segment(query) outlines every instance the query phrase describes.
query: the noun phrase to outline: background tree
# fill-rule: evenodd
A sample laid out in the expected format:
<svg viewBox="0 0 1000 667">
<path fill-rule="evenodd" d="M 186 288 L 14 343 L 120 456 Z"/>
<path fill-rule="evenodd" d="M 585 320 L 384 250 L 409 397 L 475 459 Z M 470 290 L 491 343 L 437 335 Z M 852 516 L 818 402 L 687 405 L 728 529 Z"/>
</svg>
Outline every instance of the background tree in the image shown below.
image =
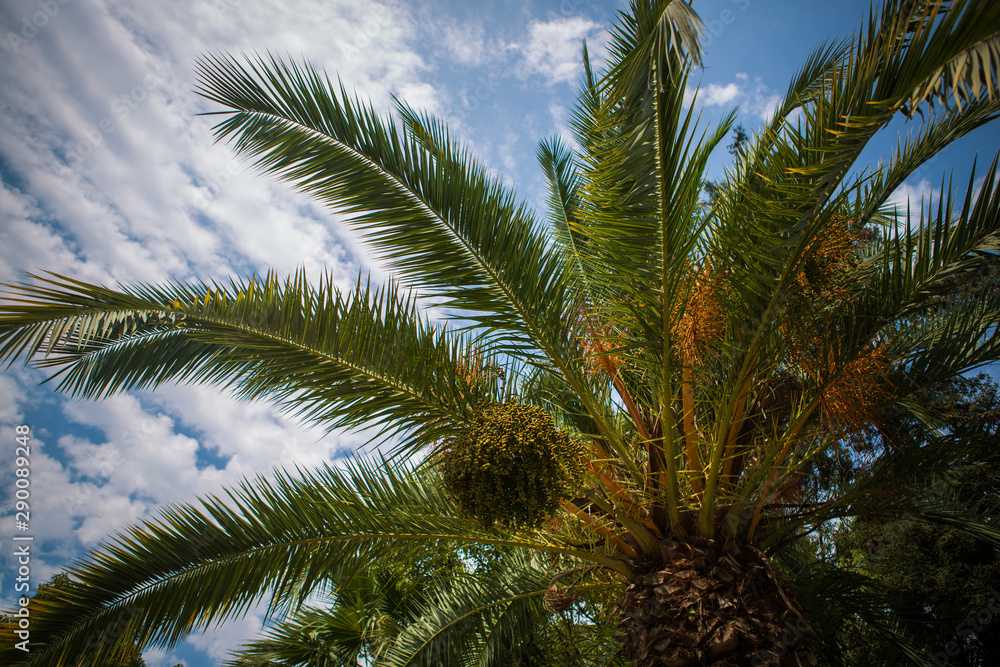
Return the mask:
<svg viewBox="0 0 1000 667">
<path fill-rule="evenodd" d="M 134 640 L 130 640 L 127 635 L 123 634 L 111 640 L 112 649 L 105 658 L 98 662 L 94 663 L 94 667 L 146 667 L 140 648 Z M 64 573 L 57 573 L 47 581 L 39 585 L 29 604 L 29 608 L 32 612 L 44 607 L 46 603 L 54 603 L 61 599 L 75 583 Z M 8 622 L 6 616 L 3 621 Z"/>
<path fill-rule="evenodd" d="M 1000 660 L 1000 596 L 1000 552 L 995 544 L 954 528 L 862 515 L 836 532 L 836 560 L 846 569 L 871 577 L 887 607 L 886 618 L 920 650 L 942 663 L 965 667 L 990 665 Z M 939 416 L 951 433 L 992 450 L 1000 434 L 1000 387 L 985 374 L 972 378 L 958 378 L 942 386 L 929 389 L 921 402 L 924 409 Z M 901 502 L 923 503 L 937 501 L 962 504 L 994 519 L 1000 511 L 1000 480 L 995 452 L 986 460 L 956 466 L 947 472 L 948 482 L 899 490 Z M 846 610 L 837 640 L 844 652 L 843 664 L 894 665 L 904 660 L 904 656 Z M 893 435 L 910 427 L 904 421 Z"/>
<path fill-rule="evenodd" d="M 382 663 L 402 635 L 428 620 L 421 615 L 440 599 L 452 606 L 458 598 L 473 598 L 472 606 L 448 621 L 454 625 L 447 653 L 433 656 L 441 664 L 462 664 L 475 654 L 489 664 L 549 667 L 599 667 L 625 663 L 612 657 L 620 650 L 612 638 L 614 625 L 593 615 L 603 608 L 599 600 L 561 598 L 553 604 L 548 585 L 553 573 L 547 568 L 539 569 L 539 562 L 525 564 L 523 555 L 508 549 L 471 546 L 457 551 L 440 547 L 392 560 L 380 560 L 331 591 L 330 599 L 300 609 L 270 625 L 262 637 L 242 647 L 226 664 L 236 667 L 339 666 Z M 496 602 L 489 593 L 524 578 L 525 572 L 536 572 L 536 590 L 528 591 L 525 605 L 503 605 L 503 612 L 490 618 L 481 608 Z M 499 631 L 504 624 L 512 626 L 508 631 Z"/>
</svg>

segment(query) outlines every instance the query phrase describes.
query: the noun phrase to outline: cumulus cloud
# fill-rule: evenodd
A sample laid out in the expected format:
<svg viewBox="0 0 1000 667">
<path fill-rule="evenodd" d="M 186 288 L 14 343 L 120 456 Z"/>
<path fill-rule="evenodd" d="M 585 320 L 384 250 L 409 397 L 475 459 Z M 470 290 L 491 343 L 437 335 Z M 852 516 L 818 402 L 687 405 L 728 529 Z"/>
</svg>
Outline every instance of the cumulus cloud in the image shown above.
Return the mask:
<svg viewBox="0 0 1000 667">
<path fill-rule="evenodd" d="M 264 626 L 266 608 L 262 605 L 257 605 L 242 617 L 228 620 L 212 627 L 210 631 L 193 634 L 187 638 L 187 642 L 205 653 L 219 665 L 229 657 L 232 651 L 245 641 L 247 637 L 252 637 L 258 634 Z"/>
<path fill-rule="evenodd" d="M 703 90 L 704 98 L 704 104 L 711 106 L 716 106 L 728 104 L 737 98 L 741 92 L 739 86 L 733 82 L 725 85 L 714 84 L 710 84 Z"/>
<path fill-rule="evenodd" d="M 935 206 L 941 195 L 941 188 L 933 185 L 928 179 L 923 178 L 914 182 L 908 181 L 899 186 L 889 198 L 883 208 L 889 215 L 894 215 L 898 221 L 911 225 L 919 224 L 920 219 L 929 208 Z"/>
<path fill-rule="evenodd" d="M 739 106 L 742 111 L 764 122 L 770 121 L 781 101 L 781 96 L 765 84 L 760 77 L 755 77 L 752 82 L 746 73 L 736 73 L 734 82 L 722 83 L 713 82 L 701 85 L 696 88 L 688 86 L 685 91 L 685 104 L 689 105 L 696 100 L 698 104 L 708 107 L 719 106 Z"/>
<path fill-rule="evenodd" d="M 22 273 L 53 270 L 91 283 L 193 281 L 274 270 L 283 275 L 303 266 L 311 276 L 329 270 L 339 285 L 350 288 L 362 270 L 382 274 L 355 237 L 324 207 L 236 161 L 229 146 L 214 144 L 211 129 L 216 118 L 197 115 L 215 107 L 194 93 L 193 63 L 202 52 L 268 52 L 308 61 L 335 76 L 381 111 L 390 108 L 393 94 L 432 112 L 440 110 L 442 93 L 419 49 L 424 35 L 405 3 L 364 0 L 295 0 L 267 3 L 226 0 L 149 3 L 138 0 L 83 0 L 51 4 L 57 11 L 32 23 L 41 6 L 34 0 L 9 0 L 0 7 L 0 282 L 19 281 Z M 365 445 L 365 434 L 329 438 L 264 404 L 246 405 L 209 387 L 165 387 L 151 395 L 121 396 L 98 403 L 65 400 L 36 389 L 38 373 L 9 371 L 0 376 L 0 423 L 8 434 L 13 423 L 30 418 L 33 431 L 31 470 L 33 488 L 32 527 L 43 550 L 33 559 L 32 582 L 36 586 L 88 546 L 168 503 L 185 502 L 255 474 L 271 475 L 277 468 L 316 467 Z M 251 618 L 195 640 L 194 645 L 217 655 L 258 631 L 261 620 Z M 472 37 L 453 48 L 470 63 L 480 58 Z M 10 465 L 0 467 L 5 490 L 12 488 Z M 6 503 L 1 538 L 12 530 Z M 166 653 L 150 655 L 176 665 Z"/>
<path fill-rule="evenodd" d="M 485 26 L 481 23 L 470 21 L 460 23 L 446 23 L 435 29 L 451 61 L 464 65 L 481 65 L 503 55 L 504 48 L 502 42 L 494 38 L 487 38 Z"/>
<path fill-rule="evenodd" d="M 32 499 L 33 535 L 46 549 L 32 565 L 35 585 L 46 579 L 84 547 L 91 547 L 128 525 L 153 517 L 156 509 L 168 504 L 190 502 L 255 475 L 271 478 L 277 470 L 313 469 L 336 461 L 347 452 L 361 451 L 371 433 L 324 437 L 322 430 L 305 428 L 265 404 L 245 404 L 209 388 L 168 386 L 152 394 L 115 396 L 98 403 L 72 400 L 63 403 L 63 415 L 74 432 L 57 438 L 40 425 L 33 424 L 31 467 Z M 216 659 L 261 629 L 261 609 L 218 629 L 189 639 L 191 645 Z M 26 395 L 12 376 L 0 376 L 0 400 Z M 11 470 L 0 477 L 6 489 L 13 488 Z M 3 417 L 19 419 L 21 414 L 8 412 Z M 150 665 L 168 656 L 156 654 Z"/>
<path fill-rule="evenodd" d="M 0 424 L 11 425 L 21 421 L 23 418 L 19 403 L 19 398 L 21 393 L 19 384 L 13 377 L 5 375 L 0 375 Z"/>
<path fill-rule="evenodd" d="M 438 103 L 437 89 L 420 76 L 425 66 L 413 48 L 416 31 L 403 7 L 390 8 L 360 0 L 285 3 L 264 8 L 233 0 L 227 3 L 180 2 L 161 5 L 80 0 L 65 6 L 29 41 L 0 54 L 5 62 L 0 78 L 5 94 L 0 149 L 12 173 L 5 180 L 0 206 L 11 213 L 6 247 L 27 248 L 27 256 L 7 258 L 8 271 L 58 266 L 87 273 L 86 279 L 113 277 L 123 281 L 181 279 L 273 268 L 286 273 L 305 263 L 313 268 L 332 267 L 353 278 L 366 257 L 350 234 L 332 222 L 328 212 L 287 188 L 243 171 L 226 146 L 212 145 L 211 120 L 196 115 L 211 106 L 193 93 L 192 61 L 202 52 L 265 49 L 299 58 L 307 52 L 313 63 L 339 73 L 361 95 L 384 107 L 394 92 L 433 112 Z M 27 1 L 6 4 L 4 17 L 9 25 L 38 7 Z"/>
<path fill-rule="evenodd" d="M 549 84 L 564 83 L 577 84 L 582 76 L 583 70 L 581 55 L 582 42 L 586 38 L 590 44 L 600 34 L 600 26 L 591 20 L 579 16 L 555 18 L 546 22 L 536 21 L 529 24 L 528 42 L 519 48 L 523 59 L 522 70 L 525 74 L 539 76 Z"/>
</svg>

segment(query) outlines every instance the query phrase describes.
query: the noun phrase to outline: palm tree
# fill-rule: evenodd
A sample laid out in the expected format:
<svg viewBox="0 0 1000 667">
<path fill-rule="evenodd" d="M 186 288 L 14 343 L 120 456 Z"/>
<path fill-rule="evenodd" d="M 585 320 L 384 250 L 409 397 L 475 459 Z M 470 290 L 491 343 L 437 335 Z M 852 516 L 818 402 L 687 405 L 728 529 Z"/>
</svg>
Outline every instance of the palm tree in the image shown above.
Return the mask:
<svg viewBox="0 0 1000 667">
<path fill-rule="evenodd" d="M 617 648 L 609 633 L 596 630 L 593 618 L 586 618 L 580 603 L 557 609 L 545 608 L 553 601 L 537 592 L 546 591 L 554 574 L 552 566 L 539 556 L 522 550 L 494 549 L 477 553 L 437 550 L 428 555 L 376 563 L 371 570 L 338 585 L 332 603 L 303 607 L 268 630 L 263 637 L 243 646 L 227 664 L 233 667 L 290 667 L 298 665 L 328 666 L 384 663 L 401 639 L 406 640 L 415 625 L 426 623 L 449 626 L 448 642 L 439 642 L 433 654 L 422 659 L 433 664 L 465 664 L 473 654 L 489 665 L 545 665 L 549 667 L 606 667 Z M 483 600 L 493 601 L 494 611 L 484 607 Z M 441 618 L 435 619 L 426 613 L 432 608 Z"/>
<path fill-rule="evenodd" d="M 997 527 L 965 506 L 893 503 L 893 490 L 990 457 L 988 446 L 943 435 L 914 398 L 924 388 L 999 358 L 1000 294 L 953 302 L 939 295 L 1000 250 L 1000 205 L 994 160 L 984 177 L 911 218 L 886 206 L 892 193 L 928 158 L 997 115 L 1000 5 L 969 0 L 889 0 L 856 36 L 823 44 L 807 59 L 766 127 L 746 142 L 736 165 L 706 204 L 702 196 L 707 158 L 732 128 L 735 113 L 706 131 L 683 100 L 689 70 L 699 62 L 697 17 L 684 1 L 634 0 L 613 29 L 606 71 L 591 70 L 573 120 L 578 150 L 555 138 L 537 152 L 551 192 L 543 221 L 459 145 L 441 122 L 399 104 L 394 118 L 382 117 L 314 69 L 269 58 L 206 57 L 198 64 L 202 94 L 226 108 L 216 130 L 239 154 L 344 214 L 396 275 L 391 284 L 340 292 L 328 276 L 311 286 L 303 273 L 192 285 L 143 285 L 111 289 L 50 274 L 11 288 L 0 315 L 0 357 L 58 370 L 60 390 L 90 399 L 175 381 L 219 384 L 246 399 L 265 398 L 330 430 L 376 424 L 397 443 L 393 460 L 245 482 L 226 496 L 168 510 L 103 544 L 69 571 L 76 584 L 62 599 L 32 612 L 32 651 L 19 664 L 54 664 L 111 649 L 121 632 L 145 645 L 166 645 L 268 599 L 274 612 L 293 614 L 316 587 L 346 582 L 375 558 L 390 558 L 424 542 L 491 545 L 548 562 L 545 586 L 526 564 L 508 587 L 479 585 L 434 599 L 380 657 L 385 664 L 446 664 L 452 656 L 490 658 L 490 642 L 515 641 L 523 601 L 614 589 L 623 651 L 638 665 L 803 664 L 813 659 L 806 613 L 793 585 L 771 565 L 822 526 L 863 513 L 951 525 L 996 543 Z M 877 169 L 858 164 L 874 136 L 901 115 L 911 119 L 909 134 Z M 818 462 L 836 454 L 857 464 L 850 484 L 817 492 Z M 926 438 L 877 438 L 887 408 L 911 411 Z M 444 315 L 432 323 L 420 310 L 429 297 Z"/>
</svg>

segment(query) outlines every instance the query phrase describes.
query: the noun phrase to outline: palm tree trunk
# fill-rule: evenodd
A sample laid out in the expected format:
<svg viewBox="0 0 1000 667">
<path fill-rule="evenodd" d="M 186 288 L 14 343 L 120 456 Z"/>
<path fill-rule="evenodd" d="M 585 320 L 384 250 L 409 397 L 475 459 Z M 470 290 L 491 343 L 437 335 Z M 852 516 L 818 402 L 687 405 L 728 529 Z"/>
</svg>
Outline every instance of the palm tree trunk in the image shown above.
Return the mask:
<svg viewBox="0 0 1000 667">
<path fill-rule="evenodd" d="M 620 641 L 636 667 L 696 667 L 708 665 L 806 667 L 818 664 L 810 640 L 811 630 L 803 618 L 801 608 L 792 590 L 774 573 L 765 555 L 751 546 L 695 538 L 685 541 L 663 540 L 660 557 L 634 569 L 639 572 L 620 601 Z"/>
</svg>

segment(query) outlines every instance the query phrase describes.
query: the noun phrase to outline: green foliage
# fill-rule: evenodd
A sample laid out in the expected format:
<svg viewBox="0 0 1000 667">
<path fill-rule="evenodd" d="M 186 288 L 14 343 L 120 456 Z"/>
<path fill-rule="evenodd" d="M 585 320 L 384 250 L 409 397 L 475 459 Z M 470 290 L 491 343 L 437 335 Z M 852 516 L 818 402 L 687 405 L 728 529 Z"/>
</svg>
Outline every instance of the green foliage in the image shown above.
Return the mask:
<svg viewBox="0 0 1000 667">
<path fill-rule="evenodd" d="M 503 526 L 538 526 L 558 509 L 558 501 L 580 477 L 579 449 L 569 436 L 556 428 L 548 414 L 543 409 L 511 401 L 483 406 L 474 413 L 471 426 L 463 433 L 449 440 L 441 454 L 443 483 L 461 510 L 485 527 L 498 523 Z"/>
<path fill-rule="evenodd" d="M 471 387 L 454 376 L 455 365 L 468 362 L 462 338 L 430 325 L 417 309 L 412 295 L 392 284 L 377 289 L 360 280 L 349 294 L 337 288 L 329 274 L 312 286 L 301 271 L 283 280 L 272 274 L 231 281 L 230 286 L 213 283 L 143 286 L 118 292 L 55 275 L 39 279 L 40 285 L 23 285 L 19 300 L 0 313 L 0 364 L 21 354 L 44 355 L 41 366 L 60 369 L 51 379 L 60 378 L 58 390 L 95 400 L 117 392 L 153 388 L 165 382 L 215 383 L 248 400 L 269 399 L 306 421 L 318 422 L 328 429 L 358 426 L 376 421 L 388 426 L 385 433 L 407 432 L 407 447 L 420 448 L 450 434 L 470 417 L 473 403 L 491 398 L 496 383 L 481 382 Z"/>
<path fill-rule="evenodd" d="M 1000 662 L 1000 558 L 996 547 L 962 531 L 906 521 L 881 524 L 863 524 L 855 527 L 840 539 L 839 544 L 854 560 L 853 565 L 878 581 L 896 627 L 918 649 L 932 655 L 953 642 L 956 647 L 948 662 L 956 666 L 991 665 Z M 841 641 L 847 646 L 862 640 L 869 646 L 877 644 L 880 639 L 862 624 L 845 624 Z M 882 652 L 891 655 L 899 653 L 887 647 Z M 856 664 L 876 664 L 859 660 Z M 857 651 L 849 652 L 860 658 Z"/>
<path fill-rule="evenodd" d="M 968 667 L 998 664 L 1000 657 L 1000 550 L 995 539 L 969 530 L 973 521 L 994 525 L 1000 504 L 1000 461 L 994 445 L 1000 433 L 1000 386 L 984 374 L 971 378 L 961 377 L 933 386 L 913 398 L 921 416 L 935 424 L 938 430 L 929 433 L 912 413 L 895 413 L 876 437 L 878 446 L 895 447 L 919 464 L 921 455 L 938 449 L 944 437 L 951 446 L 951 462 L 943 467 L 930 456 L 922 476 L 909 475 L 906 484 L 896 484 L 857 506 L 859 517 L 840 524 L 832 536 L 835 546 L 822 562 L 800 577 L 811 620 L 819 636 L 825 666 L 888 667 L 936 655 L 937 663 Z M 837 480 L 856 475 L 861 462 L 854 456 L 827 470 L 833 488 Z M 935 521 L 934 511 L 966 518 L 943 524 Z M 809 560 L 805 542 L 798 543 L 801 558 Z"/>
<path fill-rule="evenodd" d="M 630 662 L 613 637 L 616 628 L 613 623 L 602 622 L 592 616 L 594 610 L 586 605 L 578 605 L 570 610 L 552 615 L 544 622 L 535 626 L 518 652 L 516 667 L 624 667 Z"/>
<path fill-rule="evenodd" d="M 108 656 L 92 664 L 88 667 L 146 667 L 140 648 L 136 641 L 127 639 L 125 634 L 113 641 L 114 649 Z M 57 573 L 48 581 L 40 585 L 30 604 L 36 605 L 58 600 L 66 594 L 74 585 L 70 577 L 63 573 Z"/>
<path fill-rule="evenodd" d="M 542 219 L 457 143 L 442 122 L 400 106 L 383 116 L 309 65 L 218 55 L 199 62 L 199 92 L 223 107 L 216 132 L 243 157 L 343 214 L 382 258 L 397 283 L 343 293 L 328 278 L 311 287 L 303 276 L 110 289 L 57 276 L 11 287 L 0 307 L 0 362 L 21 358 L 57 372 L 59 389 L 90 399 L 175 381 L 215 383 L 248 400 L 266 399 L 327 428 L 375 428 L 400 437 L 402 453 L 440 452 L 425 465 L 351 462 L 339 469 L 247 481 L 219 496 L 172 508 L 111 538 L 72 568 L 72 585 L 32 616 L 32 652 L 14 656 L 10 622 L 0 627 L 0 661 L 59 665 L 97 639 L 95 661 L 112 652 L 111 637 L 137 637 L 140 645 L 165 647 L 266 600 L 289 638 L 332 627 L 339 632 L 363 617 L 379 632 L 349 636 L 393 638 L 373 662 L 395 665 L 561 663 L 557 653 L 527 650 L 560 625 L 536 629 L 549 583 L 572 572 L 574 592 L 601 588 L 613 599 L 664 554 L 665 539 L 687 534 L 805 558 L 813 534 L 822 563 L 791 566 L 809 608 L 835 611 L 825 636 L 849 654 L 848 628 L 864 623 L 891 649 L 919 658 L 891 587 L 910 593 L 936 580 L 901 564 L 889 577 L 871 555 L 864 567 L 831 558 L 828 539 L 838 526 L 883 526 L 893 553 L 924 553 L 957 583 L 982 544 L 1000 545 L 995 509 L 966 475 L 996 469 L 995 431 L 961 431 L 962 409 L 937 411 L 927 390 L 1000 358 L 1000 291 L 994 289 L 1000 242 L 999 160 L 961 191 L 949 187 L 915 220 L 887 205 L 900 186 L 943 148 L 1000 115 L 1000 3 L 969 0 L 886 0 L 856 35 L 822 46 L 807 60 L 765 128 L 735 137 L 736 166 L 703 201 L 707 162 L 737 121 L 733 111 L 714 128 L 701 128 L 686 83 L 697 58 L 698 18 L 681 0 L 633 0 L 612 31 L 604 73 L 587 68 L 587 86 L 572 119 L 580 150 L 549 140 L 538 151 L 552 209 Z M 412 614 L 371 613 L 347 594 L 315 620 L 299 615 L 308 596 L 371 574 L 373 560 L 406 560 L 418 544 L 496 547 L 503 563 L 434 581 Z M 877 170 L 860 163 L 875 137 L 905 114 L 916 125 Z M 425 297 L 442 306 L 439 326 L 420 309 Z M 588 456 L 586 485 L 580 483 L 578 441 Z M 645 654 L 636 661 L 669 663 L 678 656 Z M 500 367 L 505 376 L 476 377 L 474 369 Z M 400 591 L 381 587 L 382 605 Z M 843 447 L 846 428 L 862 435 Z M 557 504 L 571 486 L 573 503 Z"/>
<path fill-rule="evenodd" d="M 466 573 L 467 567 L 458 551 L 438 545 L 373 561 L 370 567 L 338 583 L 330 583 L 327 604 L 321 607 L 306 606 L 271 624 L 259 638 L 242 646 L 226 664 L 232 667 L 263 667 L 267 665 L 325 667 L 380 662 L 393 645 L 402 629 L 418 621 L 429 599 L 439 588 L 448 586 L 453 579 Z"/>
</svg>

